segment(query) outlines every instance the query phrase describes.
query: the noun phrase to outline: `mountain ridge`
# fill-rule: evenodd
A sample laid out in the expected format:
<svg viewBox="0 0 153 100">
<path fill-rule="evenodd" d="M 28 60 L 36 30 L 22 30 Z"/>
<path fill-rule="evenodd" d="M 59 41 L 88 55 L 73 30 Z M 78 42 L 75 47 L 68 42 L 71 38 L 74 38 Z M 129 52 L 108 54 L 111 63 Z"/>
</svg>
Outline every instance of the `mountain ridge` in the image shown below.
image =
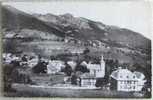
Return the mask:
<svg viewBox="0 0 153 100">
<path fill-rule="evenodd" d="M 31 15 L 21 11 L 15 8 L 6 6 L 2 6 L 2 28 L 7 30 L 8 31 L 16 30 L 29 29 L 33 30 L 34 29 L 39 31 L 46 32 L 49 34 L 53 34 L 63 38 L 67 37 L 71 37 L 74 39 L 80 40 L 81 41 L 85 43 L 89 43 L 90 41 L 92 42 L 96 40 L 97 41 L 102 41 L 108 43 L 112 46 L 117 46 L 116 44 L 124 46 L 129 48 L 143 50 L 141 51 L 146 51 L 150 53 L 151 49 L 151 40 L 138 33 L 128 29 L 116 27 L 117 26 L 112 26 L 106 25 L 100 22 L 90 20 L 85 18 L 79 17 L 73 17 L 73 15 L 69 14 L 60 15 L 48 14 L 44 15 L 38 14 L 33 14 Z M 20 33 L 21 32 L 17 33 L 20 34 Z"/>
<path fill-rule="evenodd" d="M 121 28 L 117 27 L 116 29 L 116 26 L 111 26 L 103 24 L 104 23 L 97 22 L 84 18 L 86 21 L 87 27 L 89 28 L 85 29 L 84 28 L 81 30 L 76 30 L 79 31 L 81 33 L 81 37 L 83 37 L 85 35 L 85 37 L 84 38 L 89 36 L 87 36 L 90 32 L 91 33 L 90 35 L 94 37 L 96 34 L 99 38 L 99 34 L 103 34 L 104 35 L 100 36 L 101 38 L 106 37 L 104 36 L 110 34 L 110 38 L 109 36 L 108 39 L 112 40 L 112 41 L 123 42 L 127 43 L 130 42 L 130 44 L 131 45 L 133 45 L 134 42 L 133 41 L 134 41 L 136 40 L 137 41 L 136 39 L 139 39 L 140 42 L 136 44 L 137 46 L 137 44 L 140 45 L 140 48 L 142 43 L 143 44 L 145 41 L 145 45 L 142 46 L 142 47 L 148 45 L 146 44 L 150 44 L 151 40 L 150 42 L 150 39 L 147 38 L 143 36 L 143 35 L 128 29 L 124 28 Z M 61 21 L 60 24 L 56 22 L 57 23 L 53 22 L 55 21 L 51 22 L 51 19 L 48 19 L 44 17 L 47 15 L 42 15 L 41 17 L 45 18 L 43 19 L 42 19 L 39 17 L 35 15 L 35 17 L 36 17 L 41 20 L 46 21 L 50 22 L 48 23 L 53 23 L 61 27 L 63 26 L 65 29 L 69 26 L 69 30 L 72 29 L 71 31 L 72 31 L 77 28 L 77 29 L 81 29 L 77 27 L 72 23 L 67 22 L 69 25 L 65 26 L 61 24 L 63 23 Z M 71 15 L 71 19 L 70 20 L 73 18 L 73 19 L 77 19 L 81 17 L 74 17 Z M 118 36 L 122 35 L 123 35 L 122 37 L 126 38 L 124 39 L 121 38 L 119 39 Z M 137 38 L 135 38 L 131 41 L 129 40 L 129 36 L 131 38 L 135 37 Z M 60 17 L 56 16 L 57 19 Z M 115 40 L 114 38 L 116 37 L 117 39 Z M 84 33 L 88 33 L 88 34 L 84 34 Z M 65 19 L 68 20 L 69 22 L 69 19 Z M 112 35 L 114 34 L 117 36 Z M 93 30 L 94 27 L 94 32 Z M 120 40 L 121 39 L 122 39 L 122 41 Z M 59 16 L 61 16 L 60 14 Z M 147 47 L 143 47 L 145 48 Z M 95 34 L 92 34 L 93 33 Z"/>
</svg>

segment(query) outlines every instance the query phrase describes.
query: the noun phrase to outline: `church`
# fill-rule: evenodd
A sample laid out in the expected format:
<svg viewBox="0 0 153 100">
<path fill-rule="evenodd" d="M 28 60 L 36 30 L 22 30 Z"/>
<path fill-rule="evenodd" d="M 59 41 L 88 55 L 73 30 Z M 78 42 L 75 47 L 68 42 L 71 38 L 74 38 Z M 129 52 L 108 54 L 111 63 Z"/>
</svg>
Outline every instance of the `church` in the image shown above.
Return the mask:
<svg viewBox="0 0 153 100">
<path fill-rule="evenodd" d="M 95 78 L 103 78 L 105 75 L 105 62 L 103 58 L 103 56 L 101 56 L 100 64 L 94 64 L 90 62 L 87 64 L 87 68 L 90 70 L 90 74 L 95 76 Z"/>
<path fill-rule="evenodd" d="M 86 73 L 80 76 L 80 86 L 85 87 L 95 87 L 97 77 L 98 78 L 104 78 L 105 74 L 105 62 L 103 58 L 103 54 L 101 57 L 100 64 L 95 64 L 90 62 L 88 63 L 84 62 L 86 61 L 82 62 L 82 65 L 88 66 L 86 67 L 91 71 L 88 73 Z"/>
</svg>

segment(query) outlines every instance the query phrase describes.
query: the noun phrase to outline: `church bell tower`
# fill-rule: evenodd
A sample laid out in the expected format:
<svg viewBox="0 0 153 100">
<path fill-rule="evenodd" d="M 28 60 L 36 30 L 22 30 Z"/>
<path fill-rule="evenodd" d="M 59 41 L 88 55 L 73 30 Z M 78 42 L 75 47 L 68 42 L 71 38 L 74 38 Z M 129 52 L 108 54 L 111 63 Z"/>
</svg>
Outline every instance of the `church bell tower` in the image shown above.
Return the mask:
<svg viewBox="0 0 153 100">
<path fill-rule="evenodd" d="M 100 66 L 102 77 L 106 76 L 105 75 L 105 63 L 103 55 L 101 57 Z"/>
</svg>

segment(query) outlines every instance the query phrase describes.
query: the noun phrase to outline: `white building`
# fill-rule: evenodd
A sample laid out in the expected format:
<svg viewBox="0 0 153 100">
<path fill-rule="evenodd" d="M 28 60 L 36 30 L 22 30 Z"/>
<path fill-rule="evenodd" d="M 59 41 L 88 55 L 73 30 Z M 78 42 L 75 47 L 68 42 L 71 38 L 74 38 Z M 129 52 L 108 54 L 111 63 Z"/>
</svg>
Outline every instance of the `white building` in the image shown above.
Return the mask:
<svg viewBox="0 0 153 100">
<path fill-rule="evenodd" d="M 117 91 L 128 91 L 126 92 L 135 91 L 141 91 L 143 87 L 145 82 L 147 81 L 143 79 L 146 77 L 141 73 L 139 72 L 131 72 L 130 70 L 126 69 L 118 68 L 120 69 L 116 69 L 118 70 L 112 72 L 111 77 L 112 78 L 111 81 L 111 88 L 113 89 L 117 89 Z"/>
<path fill-rule="evenodd" d="M 3 53 L 2 57 L 4 58 L 2 59 L 6 59 L 2 61 L 5 62 L 3 63 L 10 64 L 12 60 L 11 55 L 10 53 L 6 54 L 8 53 Z"/>
<path fill-rule="evenodd" d="M 64 62 L 59 60 L 50 60 L 47 66 L 47 74 L 54 74 L 62 70 L 60 69 L 65 67 L 65 66 Z"/>
<path fill-rule="evenodd" d="M 91 62 L 87 63 L 85 61 L 81 63 L 83 64 L 81 65 L 86 65 L 89 70 L 90 70 L 90 74 L 95 76 L 95 78 L 103 78 L 105 75 L 105 62 L 102 55 L 101 57 L 100 64 L 92 64 Z"/>
<path fill-rule="evenodd" d="M 96 81 L 96 80 L 95 76 L 88 73 L 86 73 L 80 76 L 80 86 L 83 87 L 95 87 Z"/>
<path fill-rule="evenodd" d="M 10 53 L 3 53 L 2 57 L 3 57 L 4 60 L 3 61 L 4 63 L 9 64 L 13 61 L 20 61 L 21 59 L 15 55 L 14 55 Z"/>
</svg>

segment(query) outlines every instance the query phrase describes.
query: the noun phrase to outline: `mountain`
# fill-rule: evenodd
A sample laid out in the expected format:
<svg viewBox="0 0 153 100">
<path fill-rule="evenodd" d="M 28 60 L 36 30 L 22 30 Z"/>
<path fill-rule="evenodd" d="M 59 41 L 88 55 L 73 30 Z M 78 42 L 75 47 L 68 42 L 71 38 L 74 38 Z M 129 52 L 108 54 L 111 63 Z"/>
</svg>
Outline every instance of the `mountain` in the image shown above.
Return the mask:
<svg viewBox="0 0 153 100">
<path fill-rule="evenodd" d="M 67 36 L 71 36 L 78 39 L 83 40 L 81 41 L 88 40 L 106 40 L 114 42 L 136 48 L 141 48 L 145 49 L 150 48 L 151 41 L 138 33 L 132 31 L 127 29 L 115 27 L 113 26 L 104 25 L 103 23 L 92 21 L 84 18 L 78 17 L 74 17 L 70 14 L 67 13 L 67 14 L 56 16 L 58 15 L 48 14 L 44 15 L 36 14 L 31 15 L 18 10 L 12 7 L 8 6 L 3 6 L 2 9 L 2 27 L 4 27 L 11 30 L 21 29 L 25 28 L 30 29 L 35 29 L 46 32 L 52 33 L 58 35 L 62 37 Z"/>
<path fill-rule="evenodd" d="M 34 43 L 33 41 L 28 42 L 24 42 L 23 50 L 24 49 L 25 51 L 25 43 L 28 48 L 27 50 L 31 50 L 30 44 L 36 46 L 33 46 L 34 50 L 37 46 L 38 51 L 42 48 L 44 49 L 40 52 L 47 52 L 46 54 L 52 53 L 56 54 L 55 52 L 62 50 L 65 51 L 69 49 L 72 50 L 76 50 L 80 48 L 82 48 L 86 47 L 79 44 L 83 44 L 90 44 L 90 48 L 95 52 L 100 51 L 104 54 L 106 58 L 110 58 L 117 59 L 121 61 L 127 61 L 135 63 L 136 62 L 144 65 L 151 62 L 151 40 L 148 39 L 142 35 L 129 29 L 121 28 L 114 26 L 106 25 L 100 22 L 95 21 L 80 17 L 75 17 L 72 15 L 68 13 L 61 15 L 45 14 L 47 15 L 35 14 L 28 14 L 10 6 L 2 6 L 2 28 L 4 31 L 4 38 L 7 37 L 26 38 L 39 39 L 38 43 Z M 62 43 L 63 39 L 65 39 L 66 38 L 70 38 L 77 41 L 82 42 L 77 44 Z M 52 41 L 54 37 L 58 38 L 55 40 L 61 41 L 57 43 L 57 41 L 53 43 Z M 104 45 L 98 49 L 97 48 L 97 47 L 100 44 Z M 47 49 L 47 51 L 43 50 L 47 48 L 51 48 L 51 52 Z M 41 39 L 47 39 L 47 41 L 48 42 L 43 41 L 39 40 Z M 22 43 L 21 40 L 20 43 Z"/>
<path fill-rule="evenodd" d="M 3 6 L 2 9 L 2 28 L 8 30 L 6 31 L 13 30 L 20 30 L 25 28 L 28 29 L 35 29 L 41 31 L 47 32 L 58 35 L 62 36 L 65 33 L 58 31 L 60 30 L 56 30 L 55 28 L 49 26 L 45 23 L 43 21 L 39 20 L 31 15 L 18 10 L 19 9 L 14 8 L 10 6 Z"/>
<path fill-rule="evenodd" d="M 57 16 L 52 14 L 41 15 L 39 14 L 34 14 L 35 17 L 43 21 L 48 23 L 52 23 L 59 27 L 66 33 L 70 35 L 71 36 L 75 36 L 73 37 L 78 38 L 84 40 L 106 40 L 114 42 L 128 46 L 132 47 L 133 48 L 144 48 L 142 49 L 150 48 L 151 41 L 140 34 L 130 30 L 124 28 L 120 28 L 113 26 L 106 25 L 100 22 L 97 22 L 83 18 L 79 17 L 74 17 L 70 14 L 66 14 Z"/>
</svg>

